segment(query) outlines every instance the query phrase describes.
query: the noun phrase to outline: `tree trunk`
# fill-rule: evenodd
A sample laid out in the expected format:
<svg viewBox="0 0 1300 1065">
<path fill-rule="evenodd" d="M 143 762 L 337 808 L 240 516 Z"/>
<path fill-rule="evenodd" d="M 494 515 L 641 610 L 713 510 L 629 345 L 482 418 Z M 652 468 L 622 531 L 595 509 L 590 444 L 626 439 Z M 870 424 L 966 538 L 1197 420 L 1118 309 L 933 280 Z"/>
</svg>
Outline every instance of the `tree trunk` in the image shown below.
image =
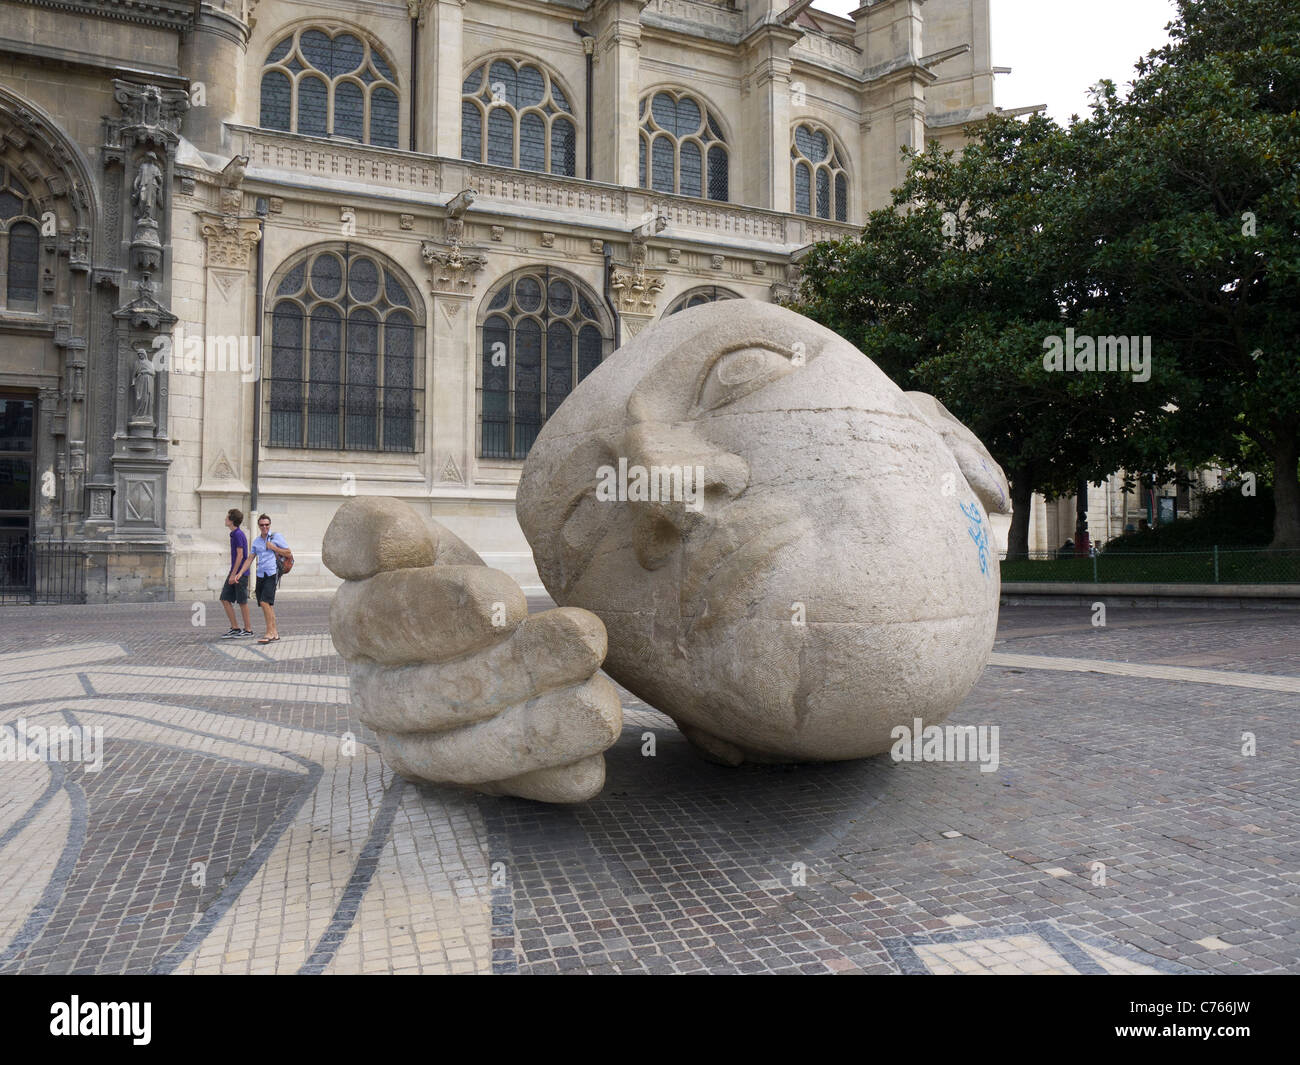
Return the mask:
<svg viewBox="0 0 1300 1065">
<path fill-rule="evenodd" d="M 1013 508 L 1011 523 L 1008 536 L 1007 558 L 1025 558 L 1028 554 L 1028 540 L 1033 487 L 1028 470 L 1014 470 L 1010 479 L 1011 495 Z"/>
<path fill-rule="evenodd" d="M 1300 479 L 1297 475 L 1297 464 L 1300 459 L 1300 441 L 1294 430 L 1275 433 L 1272 454 L 1274 465 L 1274 496 L 1276 508 L 1272 549 L 1300 548 Z"/>
</svg>

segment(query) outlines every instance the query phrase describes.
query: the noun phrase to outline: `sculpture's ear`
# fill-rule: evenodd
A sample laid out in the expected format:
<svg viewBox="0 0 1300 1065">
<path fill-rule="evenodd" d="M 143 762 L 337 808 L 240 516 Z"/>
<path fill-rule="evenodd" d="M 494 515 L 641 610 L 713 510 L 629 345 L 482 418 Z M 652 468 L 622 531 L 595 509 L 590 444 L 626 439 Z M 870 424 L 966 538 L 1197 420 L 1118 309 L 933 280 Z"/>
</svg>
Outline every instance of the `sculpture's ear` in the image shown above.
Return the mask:
<svg viewBox="0 0 1300 1065">
<path fill-rule="evenodd" d="M 1011 510 L 1009 485 L 1002 469 L 974 433 L 949 412 L 943 404 L 930 394 L 912 391 L 905 394 L 919 414 L 942 438 L 955 458 L 969 486 L 989 513 L 1008 514 Z"/>
</svg>

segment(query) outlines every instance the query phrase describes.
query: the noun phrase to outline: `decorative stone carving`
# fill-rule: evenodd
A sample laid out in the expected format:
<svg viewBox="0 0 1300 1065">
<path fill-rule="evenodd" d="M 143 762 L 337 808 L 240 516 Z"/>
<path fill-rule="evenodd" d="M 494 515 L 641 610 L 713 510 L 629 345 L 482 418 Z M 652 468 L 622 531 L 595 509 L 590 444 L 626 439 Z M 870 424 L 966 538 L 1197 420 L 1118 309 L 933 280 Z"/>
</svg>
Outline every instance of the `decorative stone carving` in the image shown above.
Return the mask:
<svg viewBox="0 0 1300 1065">
<path fill-rule="evenodd" d="M 716 270 L 720 270 L 723 268 L 725 261 L 725 257 L 720 254 L 713 254 L 710 263 L 712 269 Z"/>
<path fill-rule="evenodd" d="M 761 276 L 766 274 L 767 264 L 765 260 L 753 260 L 753 273 Z"/>
<path fill-rule="evenodd" d="M 679 248 L 670 248 L 667 252 L 667 261 L 671 264 L 677 264 L 680 262 L 681 252 Z"/>
<path fill-rule="evenodd" d="M 177 140 L 182 117 L 191 107 L 188 93 L 180 89 L 161 89 L 157 86 L 114 80 L 114 96 L 123 111 L 123 128 L 131 133 L 135 143 L 156 145 L 162 147 Z"/>
<path fill-rule="evenodd" d="M 170 328 L 178 319 L 156 299 L 156 285 L 146 277 L 135 281 L 137 297 L 112 314 L 114 318 L 127 321 L 132 329 L 154 333 L 165 327 Z"/>
<path fill-rule="evenodd" d="M 414 214 L 399 214 L 399 225 L 401 230 L 408 231 L 413 230 L 415 221 Z"/>
<path fill-rule="evenodd" d="M 206 212 L 200 212 L 202 222 L 201 231 L 207 242 L 207 260 L 209 266 L 216 266 L 246 269 L 250 263 L 252 248 L 260 241 L 261 231 L 256 219 L 232 219 L 227 215 L 219 216 Z"/>
<path fill-rule="evenodd" d="M 238 475 L 227 457 L 225 451 L 221 449 L 211 468 L 211 475 L 216 479 L 233 481 L 238 479 Z"/>
<path fill-rule="evenodd" d="M 146 430 L 152 434 L 155 425 L 154 408 L 155 369 L 151 356 L 151 348 L 142 342 L 136 345 L 135 350 L 136 357 L 132 369 L 132 399 L 131 414 L 128 424 L 133 434 L 138 430 Z"/>
<path fill-rule="evenodd" d="M 134 268 L 147 273 L 157 272 L 161 264 L 162 249 L 159 234 L 159 219 L 164 197 L 164 173 L 156 151 L 147 151 L 137 162 L 130 198 L 135 208 L 135 226 L 131 244 Z"/>
<path fill-rule="evenodd" d="M 352 689 L 362 719 L 375 733 L 382 757 L 398 772 L 418 780 L 457 784 L 490 794 L 516 796 L 550 802 L 579 802 L 598 794 L 604 782 L 604 752 L 621 733 L 622 713 L 617 690 L 598 672 L 605 650 L 604 628 L 595 616 L 580 609 L 554 609 L 530 616 L 523 592 L 507 574 L 490 568 L 451 532 L 398 500 L 363 496 L 343 503 L 324 534 L 322 562 L 344 581 L 330 606 L 333 643 L 349 665 Z"/>
<path fill-rule="evenodd" d="M 609 632 L 605 672 L 675 721 L 703 756 L 723 763 L 853 759 L 887 751 L 896 725 L 942 722 L 976 683 L 993 645 L 999 594 L 997 567 L 987 555 L 988 510 L 1008 511 L 1006 478 L 976 438 L 932 399 L 906 395 L 850 343 L 792 311 L 751 300 L 725 300 L 682 311 L 647 328 L 586 378 L 544 424 L 525 463 L 517 495 L 517 513 L 545 585 L 557 603 L 591 610 Z"/>
<path fill-rule="evenodd" d="M 542 232 L 539 239 L 541 248 L 550 248 L 554 247 L 556 236 L 554 232 Z"/>
<path fill-rule="evenodd" d="M 650 269 L 646 267 L 647 249 L 644 237 L 635 236 L 630 240 L 628 261 L 614 264 L 610 286 L 616 297 L 620 311 L 626 313 L 651 315 L 655 313 L 657 296 L 664 286 L 664 276 L 666 272 L 662 269 Z"/>
<path fill-rule="evenodd" d="M 276 196 L 268 197 L 268 213 L 273 214 L 279 214 L 283 212 L 284 208 L 284 198 Z"/>
<path fill-rule="evenodd" d="M 150 479 L 126 478 L 125 516 L 127 521 L 144 523 L 152 525 L 157 522 L 156 505 L 156 491 L 154 482 Z"/>
<path fill-rule="evenodd" d="M 448 244 L 429 241 L 423 241 L 421 249 L 425 263 L 431 267 L 431 278 L 435 291 L 445 294 L 468 295 L 473 291 L 475 284 L 475 275 L 486 266 L 487 260 L 485 255 L 474 250 L 462 249 L 459 243 Z"/>
<path fill-rule="evenodd" d="M 473 190 L 464 189 L 448 202 L 444 222 L 444 242 L 423 241 L 421 249 L 425 263 L 430 266 L 433 291 L 438 294 L 467 296 L 474 291 L 476 274 L 486 266 L 486 256 L 479 249 L 462 249 L 464 233 L 464 215 L 477 197 Z"/>
<path fill-rule="evenodd" d="M 454 456 L 449 453 L 442 467 L 439 479 L 440 483 L 457 484 L 463 484 L 464 480 Z"/>
<path fill-rule="evenodd" d="M 493 225 L 490 230 L 490 240 L 499 242 L 503 240 L 504 234 L 504 227 L 499 225 Z"/>
<path fill-rule="evenodd" d="M 590 241 L 590 249 L 593 254 L 599 255 L 603 255 L 604 245 L 604 241 L 599 238 L 592 238 Z"/>
</svg>

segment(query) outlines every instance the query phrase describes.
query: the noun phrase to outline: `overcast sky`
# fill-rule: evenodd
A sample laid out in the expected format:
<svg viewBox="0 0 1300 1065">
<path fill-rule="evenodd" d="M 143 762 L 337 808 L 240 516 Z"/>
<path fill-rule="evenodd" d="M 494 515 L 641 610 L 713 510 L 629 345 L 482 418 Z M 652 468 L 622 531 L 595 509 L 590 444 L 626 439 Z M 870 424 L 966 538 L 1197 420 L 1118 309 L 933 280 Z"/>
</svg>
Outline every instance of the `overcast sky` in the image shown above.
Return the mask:
<svg viewBox="0 0 1300 1065">
<path fill-rule="evenodd" d="M 1012 68 L 1012 74 L 997 75 L 994 101 L 1003 109 L 1045 103 L 1048 115 L 1065 124 L 1072 113 L 1086 114 L 1089 87 L 1103 77 L 1113 79 L 1123 93 L 1137 59 L 1168 40 L 1163 28 L 1175 16 L 1174 0 L 992 0 L 993 65 Z M 845 16 L 860 5 L 858 0 L 815 0 L 815 7 Z"/>
</svg>

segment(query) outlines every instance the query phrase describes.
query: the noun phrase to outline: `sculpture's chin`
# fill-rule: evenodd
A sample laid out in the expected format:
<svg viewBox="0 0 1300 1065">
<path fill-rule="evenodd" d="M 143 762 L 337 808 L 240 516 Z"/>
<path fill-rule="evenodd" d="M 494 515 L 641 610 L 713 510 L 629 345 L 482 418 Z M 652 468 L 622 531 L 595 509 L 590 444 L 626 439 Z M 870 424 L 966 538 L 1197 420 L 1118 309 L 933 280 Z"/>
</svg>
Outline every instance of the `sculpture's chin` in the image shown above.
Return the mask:
<svg viewBox="0 0 1300 1065">
<path fill-rule="evenodd" d="M 605 670 L 635 694 L 674 719 L 705 756 L 717 761 L 831 761 L 868 757 L 890 750 L 892 729 L 921 717 L 925 724 L 941 724 L 977 682 L 993 642 L 996 618 L 986 613 L 932 619 L 797 624 L 789 618 L 750 617 L 691 631 L 687 639 L 671 644 L 637 624 L 649 619 L 622 614 L 604 618 L 611 637 Z"/>
</svg>

